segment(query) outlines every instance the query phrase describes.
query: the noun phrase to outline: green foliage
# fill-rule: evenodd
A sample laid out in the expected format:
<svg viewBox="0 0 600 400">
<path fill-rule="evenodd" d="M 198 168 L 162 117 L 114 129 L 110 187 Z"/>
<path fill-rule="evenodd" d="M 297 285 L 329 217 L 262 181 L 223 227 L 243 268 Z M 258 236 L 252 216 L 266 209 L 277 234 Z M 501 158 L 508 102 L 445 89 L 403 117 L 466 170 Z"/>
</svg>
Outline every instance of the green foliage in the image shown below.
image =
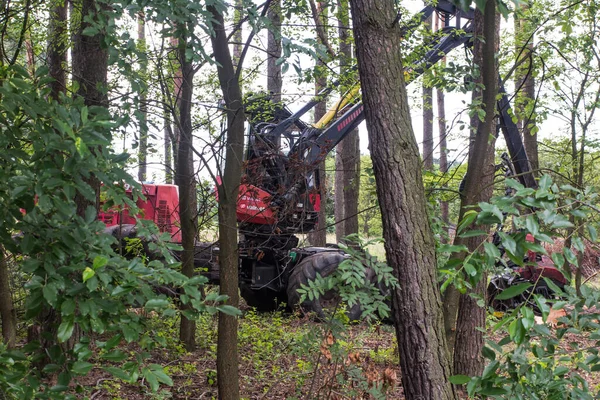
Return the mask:
<svg viewBox="0 0 600 400">
<path fill-rule="evenodd" d="M 494 298 L 500 300 L 519 297 L 523 299 L 519 306 L 496 322 L 491 330 L 502 334 L 501 340 L 488 342 L 483 354 L 489 363 L 480 377 L 455 376 L 451 379 L 456 384 L 466 384 L 470 396 L 528 399 L 571 398 L 591 399 L 595 397 L 580 371 L 590 372 L 600 369 L 596 346 L 578 348 L 572 341 L 573 335 L 587 334 L 592 342 L 600 336 L 597 310 L 588 308 L 600 299 L 600 291 L 587 286 L 582 287 L 582 295 L 578 297 L 573 287 L 565 286 L 564 291 L 549 279 L 541 278 L 534 282 L 525 282 L 510 287 Z M 548 175 L 540 177 L 538 189 L 526 188 L 512 179 L 506 182 L 513 190 L 513 195 L 494 198 L 490 204 L 484 203 L 479 204 L 480 211 L 467 213 L 467 220 L 460 223 L 457 235 L 469 235 L 469 231 L 463 228 L 474 222 L 478 225 L 512 224 L 513 233 L 498 232 L 498 240 L 508 259 L 517 265 L 526 265 L 523 261 L 528 250 L 547 255 L 546 249 L 537 243 L 553 244 L 556 237 L 567 233 L 572 224 L 569 218 L 577 223 L 588 218 L 593 212 L 598 193 L 591 189 L 579 190 L 567 185 L 557 186 Z M 481 244 L 482 250 L 467 255 L 462 263 L 450 258 L 447 267 L 448 279 L 444 285 L 451 280 L 460 288 L 473 287 L 483 272 L 501 272 L 506 262 L 497 247 L 486 241 Z M 552 254 L 555 265 L 567 278 L 571 278 L 571 268 L 578 265 L 572 249 L 564 248 Z M 555 300 L 547 299 L 534 292 L 534 286 L 546 285 L 559 297 Z M 464 247 L 448 247 L 447 251 L 456 252 L 467 251 Z M 568 309 L 557 321 L 553 311 Z M 550 329 L 546 322 L 559 323 L 557 329 Z M 525 241 L 528 233 L 536 239 L 536 243 Z M 585 251 L 582 244 L 576 246 L 578 251 Z M 580 243 L 583 238 L 573 237 L 573 241 Z M 535 313 L 541 314 L 541 321 L 536 318 Z"/>
<path fill-rule="evenodd" d="M 158 365 L 145 365 L 147 351 L 161 346 L 161 341 L 146 329 L 147 317 L 133 311 L 142 307 L 166 318 L 179 313 L 173 301 L 155 292 L 154 287 L 165 285 L 181 291 L 180 303 L 192 305 L 184 314 L 192 318 L 205 311 L 235 313 L 233 309 L 220 305 L 224 298 L 218 295 L 203 299 L 198 289 L 206 280 L 202 276 L 189 279 L 178 272 L 169 249 L 173 248 L 149 221 L 140 221 L 137 232 L 146 240 L 159 237 L 149 245 L 151 252 L 162 255 L 160 260 L 135 257 L 124 258 L 113 251 L 114 239 L 103 233 L 104 225 L 96 219 L 96 209 L 89 207 L 83 216 L 78 215 L 75 195 L 80 194 L 94 204 L 97 196 L 88 182 L 92 174 L 103 182 L 102 195 L 106 207 L 129 207 L 132 214 L 136 213 L 135 200 L 139 195 L 139 186 L 122 169 L 128 155 L 113 153 L 110 149 L 111 132 L 119 127 L 105 108 L 83 106 L 81 99 L 62 98 L 60 103 L 47 101 L 47 70 L 40 68 L 34 78 L 18 66 L 1 68 L 0 107 L 0 146 L 4 149 L 0 157 L 0 178 L 4 183 L 0 189 L 0 241 L 9 252 L 22 255 L 19 268 L 28 277 L 25 319 L 30 321 L 53 310 L 58 318 L 55 326 L 46 326 L 51 344 L 45 351 L 50 360 L 43 370 L 44 374 L 59 374 L 55 386 L 46 387 L 30 366 L 31 361 L 39 361 L 45 354 L 39 353 L 35 342 L 18 351 L 0 350 L 0 390 L 11 396 L 26 398 L 42 395 L 47 398 L 64 398 L 70 390 L 69 383 L 74 375 L 84 375 L 95 366 L 91 359 L 93 347 L 101 349 L 101 358 L 115 363 L 105 369 L 118 379 L 133 383 L 143 376 L 153 389 L 171 382 Z M 139 343 L 142 349 L 133 360 L 118 345 L 122 342 Z M 135 188 L 133 199 L 127 196 L 124 185 L 111 182 L 127 183 Z M 74 347 L 60 345 L 71 341 L 76 331 L 79 339 Z M 139 242 L 135 241 L 127 245 L 134 249 Z M 91 337 L 108 337 L 106 342 Z"/>
<path fill-rule="evenodd" d="M 312 354 L 316 359 L 305 367 L 313 369 L 311 391 L 315 387 L 314 383 L 322 376 L 331 381 L 321 390 L 330 389 L 338 385 L 353 387 L 350 394 L 370 393 L 375 398 L 385 398 L 386 385 L 381 382 L 368 382 L 368 371 L 364 371 L 360 365 L 352 360 L 358 356 L 352 354 L 352 348 L 348 346 L 347 328 L 348 318 L 344 312 L 345 308 L 360 304 L 362 311 L 362 318 L 371 321 L 390 317 L 389 291 L 397 287 L 398 281 L 391 273 L 392 269 L 369 254 L 367 247 L 380 240 L 365 241 L 357 235 L 350 235 L 344 239 L 355 246 L 340 246 L 350 257 L 341 263 L 334 272 L 325 277 L 318 276 L 315 280 L 304 286 L 299 291 L 302 295 L 300 300 L 318 298 L 333 290 L 339 298 L 325 325 L 309 332 L 296 346 L 297 354 Z M 314 394 L 309 392 L 308 399 Z"/>
</svg>

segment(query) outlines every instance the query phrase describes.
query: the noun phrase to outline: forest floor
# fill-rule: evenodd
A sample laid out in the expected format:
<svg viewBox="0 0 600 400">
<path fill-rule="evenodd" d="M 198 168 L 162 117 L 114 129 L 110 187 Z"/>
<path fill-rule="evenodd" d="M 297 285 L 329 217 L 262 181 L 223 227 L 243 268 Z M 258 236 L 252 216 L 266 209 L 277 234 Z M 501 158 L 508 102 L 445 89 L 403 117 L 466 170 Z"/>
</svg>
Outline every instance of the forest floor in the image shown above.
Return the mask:
<svg viewBox="0 0 600 400">
<path fill-rule="evenodd" d="M 294 315 L 278 312 L 261 314 L 246 308 L 239 324 L 240 386 L 242 399 L 403 399 L 396 341 L 393 326 L 382 324 L 347 325 L 342 336 L 333 337 L 324 324 Z M 134 384 L 125 383 L 99 368 L 93 370 L 86 376 L 78 379 L 77 384 L 84 388 L 85 396 L 93 400 L 142 399 L 217 399 L 216 367 L 217 319 L 213 316 L 206 316 L 199 321 L 197 335 L 198 349 L 188 354 L 178 343 L 178 321 L 154 320 L 149 328 L 167 339 L 169 349 L 153 352 L 146 362 L 160 364 L 173 379 L 173 386 L 162 385 L 156 394 L 151 391 L 147 382 L 141 380 Z M 581 335 L 571 335 L 566 341 L 574 350 L 596 346 L 596 341 Z M 578 371 L 595 393 L 600 387 L 600 372 L 589 373 Z M 488 339 L 497 341 L 503 336 L 503 332 L 489 332 Z M 130 344 L 127 349 L 133 359 L 140 349 Z"/>
</svg>

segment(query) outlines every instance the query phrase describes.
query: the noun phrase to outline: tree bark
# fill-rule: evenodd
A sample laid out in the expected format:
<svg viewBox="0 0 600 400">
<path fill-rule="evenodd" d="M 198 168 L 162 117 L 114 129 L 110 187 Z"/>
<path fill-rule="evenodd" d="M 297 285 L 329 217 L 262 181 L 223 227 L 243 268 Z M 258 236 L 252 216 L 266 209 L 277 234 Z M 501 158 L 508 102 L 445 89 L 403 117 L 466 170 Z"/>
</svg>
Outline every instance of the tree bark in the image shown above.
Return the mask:
<svg viewBox="0 0 600 400">
<path fill-rule="evenodd" d="M 401 284 L 392 294 L 394 317 L 400 356 L 404 394 L 407 399 L 456 399 L 455 393 L 449 379 L 451 373 L 443 327 L 440 293 L 437 286 L 435 240 L 428 220 L 418 147 L 410 122 L 410 113 L 405 85 L 400 46 L 401 42 L 400 27 L 395 23 L 397 14 L 392 0 L 351 0 L 351 4 L 359 70 L 372 159 L 382 216 L 387 260 Z"/>
<path fill-rule="evenodd" d="M 443 89 L 436 89 L 437 100 L 438 120 L 439 142 L 440 156 L 439 161 L 440 171 L 443 175 L 448 172 L 447 149 L 447 136 L 446 127 L 445 104 L 445 98 Z M 441 201 L 440 205 L 441 211 L 441 216 L 444 223 L 448 224 L 449 220 L 449 210 L 447 201 Z"/>
<path fill-rule="evenodd" d="M 479 11 L 475 11 L 475 32 L 483 32 L 484 43 L 476 43 L 474 47 L 474 62 L 481 67 L 481 81 L 484 86 L 483 93 L 473 92 L 473 99 L 481 96 L 486 115 L 482 123 L 475 114 L 471 123 L 476 129 L 469 153 L 469 160 L 464 189 L 461 199 L 461 219 L 466 211 L 482 201 L 489 201 L 493 193 L 495 132 L 497 81 L 497 64 L 494 56 L 497 52 L 499 24 L 495 9 L 495 0 L 487 0 L 483 17 Z M 473 295 L 485 298 L 487 283 L 486 275 L 482 273 L 475 287 L 459 297 L 453 358 L 455 374 L 474 376 L 482 374 L 484 365 L 482 354 L 484 343 L 483 333 L 479 328 L 485 327 L 486 311 L 484 307 L 479 307 Z M 482 241 L 487 240 L 487 235 L 465 238 L 455 237 L 456 244 L 465 244 L 470 251 L 478 251 Z M 484 227 L 474 227 L 474 229 L 481 229 Z"/>
<path fill-rule="evenodd" d="M 229 51 L 223 17 L 212 5 L 207 8 L 215 20 L 213 24 L 215 34 L 211 39 L 215 59 L 219 65 L 218 75 L 227 110 L 227 130 L 225 162 L 222 184 L 218 186 L 219 200 L 219 238 L 220 254 L 219 258 L 220 278 L 220 293 L 228 296 L 227 304 L 237 307 L 239 302 L 238 287 L 238 254 L 236 208 L 242 169 L 244 133 L 244 117 L 241 88 L 236 78 L 232 61 Z M 218 325 L 217 364 L 217 375 L 219 398 L 223 400 L 239 400 L 239 380 L 237 330 L 238 324 L 237 317 L 220 313 Z"/>
<path fill-rule="evenodd" d="M 351 234 L 358 233 L 359 228 L 358 217 L 358 209 L 360 182 L 360 146 L 358 129 L 354 129 L 345 139 L 340 142 L 336 148 L 335 173 L 335 206 L 336 238 L 337 242 L 341 242 L 343 238 Z M 348 79 L 352 62 L 352 53 L 348 4 L 348 0 L 338 0 L 338 26 L 340 62 L 340 73 L 343 79 Z"/>
<path fill-rule="evenodd" d="M 318 165 L 320 180 L 319 190 L 321 197 L 321 208 L 318 214 L 317 228 L 308 234 L 308 240 L 312 246 L 326 246 L 326 227 L 327 223 L 326 218 L 327 186 L 327 179 L 324 160 Z M 323 61 L 319 60 L 316 67 L 315 94 L 317 94 L 327 86 L 327 78 L 326 67 Z M 325 29 L 326 13 L 325 3 L 319 1 L 316 7 L 316 16 L 313 16 L 316 22 L 318 20 L 323 25 L 322 29 L 327 33 Z M 327 112 L 327 105 L 325 99 L 315 106 L 314 115 L 315 123 Z M 322 45 L 322 36 L 318 34 L 317 39 Z"/>
<path fill-rule="evenodd" d="M 89 107 L 93 106 L 108 107 L 107 84 L 108 58 L 108 50 L 103 46 L 104 36 L 100 33 L 93 36 L 84 35 L 83 31 L 90 26 L 89 20 L 103 19 L 97 11 L 98 7 L 106 9 L 107 5 L 103 3 L 98 3 L 94 0 L 81 0 L 80 22 L 75 31 L 73 42 L 72 58 L 73 68 L 73 79 L 78 82 L 77 95 L 84 98 L 84 104 Z M 98 212 L 100 203 L 99 195 L 100 191 L 100 181 L 93 175 L 86 181 L 96 193 L 96 201 L 92 203 L 80 194 L 76 195 L 75 201 L 77 205 L 77 215 L 84 217 L 87 206 L 93 206 Z"/>
<path fill-rule="evenodd" d="M 182 273 L 191 278 L 194 273 L 194 259 L 195 241 L 197 230 L 197 220 L 195 183 L 193 167 L 193 155 L 192 102 L 194 69 L 191 59 L 186 58 L 187 38 L 184 36 L 179 39 L 178 54 L 182 76 L 180 89 L 177 98 L 177 103 L 179 111 L 179 137 L 178 154 L 176 167 L 176 183 L 179 187 L 180 199 L 179 208 L 183 250 L 181 254 Z M 193 351 L 196 345 L 195 340 L 196 322 L 182 315 L 180 327 L 180 338 L 188 351 Z"/>
<path fill-rule="evenodd" d="M 281 22 L 282 18 L 281 13 L 281 0 L 276 0 L 271 2 L 267 15 L 272 25 L 268 32 L 267 55 L 267 89 L 271 96 L 272 100 L 276 103 L 280 103 L 282 99 L 282 76 L 281 65 L 277 65 L 277 61 L 281 56 L 282 52 L 281 37 Z"/>
<path fill-rule="evenodd" d="M 142 89 L 139 95 L 139 138 L 138 161 L 139 165 L 138 172 L 138 179 L 141 183 L 147 180 L 147 163 L 148 141 L 148 131 L 147 116 L 148 112 L 147 107 L 147 89 Z M 142 10 L 138 15 L 138 46 L 143 53 L 143 58 L 140 63 L 141 74 L 146 75 L 147 73 L 147 59 L 145 33 L 145 17 Z"/>
<path fill-rule="evenodd" d="M 58 101 L 60 93 L 66 94 L 66 85 L 67 49 L 67 1 L 54 1 L 50 11 L 50 15 L 48 23 L 48 38 L 47 61 L 50 77 L 54 78 L 50 85 L 50 97 Z"/>
<path fill-rule="evenodd" d="M 535 85 L 533 55 L 533 43 L 534 43 L 529 21 L 521 17 L 520 12 L 516 12 L 514 18 L 516 54 L 518 55 L 517 63 L 523 62 L 524 63 L 515 70 L 515 85 L 517 89 L 515 105 L 515 113 L 518 119 L 517 125 L 522 131 L 523 142 L 529 163 L 534 176 L 538 176 L 539 164 L 537 136 L 537 132 L 534 128 L 536 124 L 535 113 L 532 111 L 527 112 L 527 107 L 535 98 Z M 530 7 L 527 3 L 523 3 L 520 8 L 521 13 L 525 11 Z M 524 39 L 530 39 L 526 44 Z"/>
<path fill-rule="evenodd" d="M 422 97 L 423 105 L 423 165 L 425 170 L 432 171 L 433 169 L 433 152 L 434 148 L 433 143 L 433 89 L 425 81 L 425 73 L 423 76 L 423 84 L 422 88 L 423 98 Z M 424 24 L 430 31 L 431 28 L 431 17 L 429 17 Z"/>
<path fill-rule="evenodd" d="M 12 299 L 12 294 L 10 286 L 10 278 L 8 262 L 7 261 L 8 257 L 1 244 L 0 246 L 0 319 L 2 323 L 2 334 L 4 344 L 9 348 L 14 348 L 16 344 L 17 322 L 16 313 Z"/>
</svg>

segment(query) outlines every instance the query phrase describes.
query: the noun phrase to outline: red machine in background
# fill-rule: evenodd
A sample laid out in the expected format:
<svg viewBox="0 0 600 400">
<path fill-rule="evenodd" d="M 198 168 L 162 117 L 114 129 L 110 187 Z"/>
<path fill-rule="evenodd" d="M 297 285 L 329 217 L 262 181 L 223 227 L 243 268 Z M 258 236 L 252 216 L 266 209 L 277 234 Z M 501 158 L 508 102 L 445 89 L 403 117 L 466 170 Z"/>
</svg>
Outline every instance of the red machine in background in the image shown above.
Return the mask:
<svg viewBox="0 0 600 400">
<path fill-rule="evenodd" d="M 140 218 L 154 221 L 158 227 L 160 232 L 166 232 L 170 234 L 174 242 L 180 243 L 182 239 L 180 227 L 178 187 L 176 185 L 160 184 L 142 184 L 142 190 L 145 200 L 139 198 L 136 203 L 141 212 L 137 217 Z M 131 216 L 127 210 L 117 212 L 113 211 L 100 212 L 98 218 L 108 227 L 119 225 L 124 225 L 135 224 L 136 220 L 135 216 Z M 127 193 L 131 195 L 131 189 L 126 189 Z"/>
</svg>

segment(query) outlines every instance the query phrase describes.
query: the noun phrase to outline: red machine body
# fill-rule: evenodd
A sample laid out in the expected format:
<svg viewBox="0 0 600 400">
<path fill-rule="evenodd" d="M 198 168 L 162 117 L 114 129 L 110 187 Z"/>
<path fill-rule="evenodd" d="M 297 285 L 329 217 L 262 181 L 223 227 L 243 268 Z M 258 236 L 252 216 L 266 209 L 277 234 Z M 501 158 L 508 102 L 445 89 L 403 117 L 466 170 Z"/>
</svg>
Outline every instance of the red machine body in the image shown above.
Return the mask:
<svg viewBox="0 0 600 400">
<path fill-rule="evenodd" d="M 180 227 L 178 186 L 166 184 L 142 184 L 142 189 L 145 199 L 138 199 L 136 203 L 141 212 L 136 216 L 130 215 L 129 210 L 100 212 L 98 218 L 108 227 L 123 224 L 136 224 L 136 218 L 154 221 L 158 227 L 160 232 L 168 232 L 171 236 L 173 242 L 180 243 L 182 239 Z M 126 191 L 131 194 L 131 188 Z"/>
</svg>

